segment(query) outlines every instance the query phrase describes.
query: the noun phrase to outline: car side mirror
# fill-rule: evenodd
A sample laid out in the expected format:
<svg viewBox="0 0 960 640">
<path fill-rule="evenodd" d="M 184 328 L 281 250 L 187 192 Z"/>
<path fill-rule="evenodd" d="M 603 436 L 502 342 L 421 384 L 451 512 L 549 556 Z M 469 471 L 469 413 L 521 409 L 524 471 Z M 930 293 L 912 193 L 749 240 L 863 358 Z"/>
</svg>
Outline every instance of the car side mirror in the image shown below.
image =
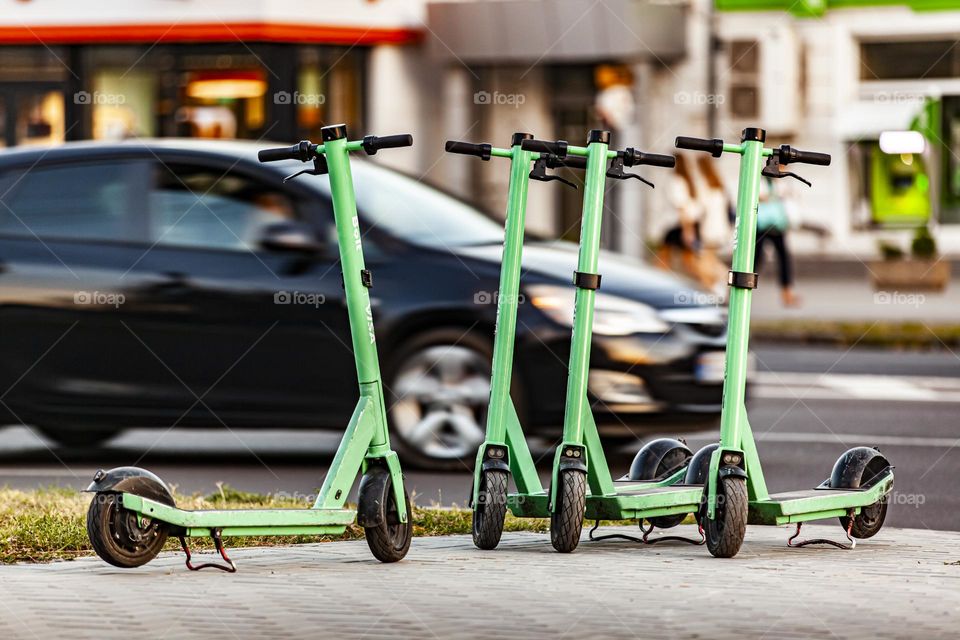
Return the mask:
<svg viewBox="0 0 960 640">
<path fill-rule="evenodd" d="M 324 245 L 318 240 L 312 228 L 302 223 L 286 221 L 267 225 L 261 230 L 258 244 L 261 248 L 271 251 L 287 253 L 295 253 L 303 255 L 316 255 L 324 253 Z"/>
</svg>

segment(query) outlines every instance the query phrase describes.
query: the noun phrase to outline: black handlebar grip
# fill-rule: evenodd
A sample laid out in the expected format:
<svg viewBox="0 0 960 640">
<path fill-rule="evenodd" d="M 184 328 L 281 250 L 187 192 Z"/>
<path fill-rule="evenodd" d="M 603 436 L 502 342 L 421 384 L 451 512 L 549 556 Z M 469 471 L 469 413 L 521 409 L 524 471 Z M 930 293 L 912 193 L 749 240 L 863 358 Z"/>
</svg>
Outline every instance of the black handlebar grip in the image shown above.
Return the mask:
<svg viewBox="0 0 960 640">
<path fill-rule="evenodd" d="M 672 168 L 676 166 L 676 159 L 673 155 L 655 154 L 642 152 L 633 148 L 627 148 L 624 152 L 624 165 L 629 166 L 645 165 Z"/>
<path fill-rule="evenodd" d="M 706 152 L 715 157 L 720 157 L 723 151 L 723 139 L 706 139 L 683 136 L 678 136 L 675 140 L 675 148 Z"/>
<path fill-rule="evenodd" d="M 568 144 L 566 141 L 549 141 L 533 139 L 526 139 L 521 142 L 521 148 L 527 151 L 551 154 L 562 158 L 566 156 Z"/>
<path fill-rule="evenodd" d="M 803 151 L 793 148 L 788 145 L 780 145 L 778 156 L 781 164 L 799 163 L 824 166 L 829 166 L 831 162 L 831 155 L 818 152 Z"/>
<path fill-rule="evenodd" d="M 551 154 L 547 156 L 546 165 L 550 168 L 555 168 L 566 167 L 572 169 L 585 170 L 587 166 L 587 157 L 583 156 L 571 156 L 559 157 Z"/>
<path fill-rule="evenodd" d="M 445 152 L 467 155 L 473 155 L 478 157 L 485 161 L 489 160 L 491 156 L 492 145 L 484 143 L 473 143 L 450 140 L 445 143 Z"/>
<path fill-rule="evenodd" d="M 362 146 L 365 152 L 369 155 L 373 155 L 382 149 L 408 147 L 413 145 L 413 137 L 409 134 L 396 134 L 385 136 L 375 136 L 371 135 L 363 137 Z"/>
<path fill-rule="evenodd" d="M 296 159 L 305 162 L 309 160 L 317 147 L 310 142 L 305 140 L 297 144 L 289 147 L 264 149 L 258 152 L 258 160 L 262 163 L 292 159 Z"/>
</svg>

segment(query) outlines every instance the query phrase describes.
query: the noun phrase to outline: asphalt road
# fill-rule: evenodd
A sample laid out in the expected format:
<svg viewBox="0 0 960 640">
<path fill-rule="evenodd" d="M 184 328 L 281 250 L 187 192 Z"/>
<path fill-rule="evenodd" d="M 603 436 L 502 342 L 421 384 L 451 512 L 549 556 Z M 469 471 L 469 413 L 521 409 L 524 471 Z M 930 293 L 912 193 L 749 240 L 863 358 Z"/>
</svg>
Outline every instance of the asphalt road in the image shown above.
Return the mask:
<svg viewBox="0 0 960 640">
<path fill-rule="evenodd" d="M 834 461 L 846 448 L 858 445 L 879 446 L 896 467 L 896 488 L 887 523 L 903 527 L 960 530 L 960 495 L 952 493 L 960 473 L 960 357 L 947 351 L 924 353 L 801 347 L 756 346 L 757 370 L 749 412 L 771 492 L 814 487 L 827 477 Z M 308 496 L 318 488 L 340 434 L 328 432 L 268 432 L 212 430 L 131 430 L 100 449 L 80 451 L 55 448 L 23 426 L 0 429 L 0 484 L 20 488 L 55 485 L 84 486 L 97 468 L 134 464 L 150 468 L 183 492 L 215 493 L 218 481 L 243 490 Z M 408 483 L 420 503 L 465 504 L 469 488 L 469 473 L 436 473 L 407 470 Z M 636 446 L 611 453 L 609 463 L 615 475 L 626 472 Z M 717 439 L 716 431 L 685 435 L 694 450 Z M 545 442 L 539 451 L 549 453 Z"/>
</svg>

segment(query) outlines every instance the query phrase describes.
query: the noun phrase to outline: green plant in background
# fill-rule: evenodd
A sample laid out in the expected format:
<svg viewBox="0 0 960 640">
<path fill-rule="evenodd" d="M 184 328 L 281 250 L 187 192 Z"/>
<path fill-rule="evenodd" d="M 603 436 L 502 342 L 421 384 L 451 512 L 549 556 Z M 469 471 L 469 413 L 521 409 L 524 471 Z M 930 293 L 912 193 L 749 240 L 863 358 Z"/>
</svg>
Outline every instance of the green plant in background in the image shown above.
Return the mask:
<svg viewBox="0 0 960 640">
<path fill-rule="evenodd" d="M 911 254 L 913 258 L 920 260 L 931 260 L 935 258 L 937 254 L 937 247 L 935 239 L 932 236 L 928 227 L 923 226 L 917 228 L 914 238 L 911 244 Z"/>
<path fill-rule="evenodd" d="M 878 249 L 884 261 L 896 261 L 904 258 L 905 254 L 901 247 L 886 240 L 880 240 L 878 243 Z"/>
</svg>

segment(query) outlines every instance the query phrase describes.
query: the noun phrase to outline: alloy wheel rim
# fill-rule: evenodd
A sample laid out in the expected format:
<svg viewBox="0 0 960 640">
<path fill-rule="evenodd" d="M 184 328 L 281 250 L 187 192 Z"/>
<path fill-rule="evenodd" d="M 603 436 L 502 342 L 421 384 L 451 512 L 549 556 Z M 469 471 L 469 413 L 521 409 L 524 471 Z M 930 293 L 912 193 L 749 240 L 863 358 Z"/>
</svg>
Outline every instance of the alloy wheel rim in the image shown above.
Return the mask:
<svg viewBox="0 0 960 640">
<path fill-rule="evenodd" d="M 396 433 L 409 446 L 416 449 L 426 457 L 449 460 L 457 459 L 472 455 L 483 440 L 486 408 L 490 390 L 490 364 L 478 351 L 459 345 L 433 345 L 416 352 L 403 363 L 395 378 L 392 391 L 396 398 L 391 409 L 391 420 Z"/>
</svg>

